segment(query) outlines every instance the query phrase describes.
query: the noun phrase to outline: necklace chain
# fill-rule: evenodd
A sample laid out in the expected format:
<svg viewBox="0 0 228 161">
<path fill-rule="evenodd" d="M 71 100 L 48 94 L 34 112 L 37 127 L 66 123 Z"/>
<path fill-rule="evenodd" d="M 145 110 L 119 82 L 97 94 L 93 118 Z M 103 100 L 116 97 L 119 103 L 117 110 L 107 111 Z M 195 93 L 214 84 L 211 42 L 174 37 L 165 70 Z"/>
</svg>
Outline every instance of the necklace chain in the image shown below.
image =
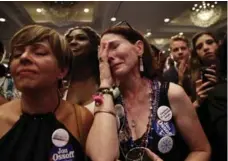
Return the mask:
<svg viewBox="0 0 228 161">
<path fill-rule="evenodd" d="M 149 144 L 151 144 L 153 138 L 152 136 L 152 132 L 153 130 L 152 125 L 154 121 L 156 118 L 156 113 L 158 106 L 160 90 L 159 89 L 159 84 L 157 80 L 151 81 L 150 80 L 148 81 L 150 86 L 149 86 L 152 91 L 150 92 L 150 96 L 149 98 L 151 106 L 149 107 L 150 111 L 150 113 L 148 117 L 148 120 L 147 129 L 142 139 L 140 144 L 138 146 L 133 140 L 131 130 L 129 127 L 129 124 L 127 118 L 127 114 L 126 110 L 124 110 L 125 114 L 125 117 L 123 121 L 123 125 L 121 127 L 119 135 L 120 141 L 120 147 L 123 154 L 123 150 L 126 152 L 133 148 L 142 147 L 148 147 Z M 123 97 L 121 95 L 121 103 L 123 106 L 123 108 L 125 104 L 124 103 Z M 135 125 L 136 127 L 136 124 Z"/>
</svg>

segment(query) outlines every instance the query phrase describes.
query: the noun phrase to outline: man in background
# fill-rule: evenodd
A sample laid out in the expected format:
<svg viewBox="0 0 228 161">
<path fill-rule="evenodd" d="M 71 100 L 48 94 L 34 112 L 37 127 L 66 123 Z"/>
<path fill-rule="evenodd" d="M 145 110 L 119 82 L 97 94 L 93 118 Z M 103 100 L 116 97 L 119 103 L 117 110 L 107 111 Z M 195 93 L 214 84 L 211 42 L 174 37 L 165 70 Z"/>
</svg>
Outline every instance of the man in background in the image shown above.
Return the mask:
<svg viewBox="0 0 228 161">
<path fill-rule="evenodd" d="M 172 82 L 176 84 L 178 84 L 184 88 L 186 93 L 189 95 L 191 94 L 191 84 L 189 72 L 189 60 L 191 52 L 189 42 L 184 36 L 176 35 L 177 36 L 173 36 L 170 40 L 170 49 L 171 49 L 169 61 L 169 67 L 168 69 L 164 71 L 163 76 L 166 81 Z"/>
</svg>

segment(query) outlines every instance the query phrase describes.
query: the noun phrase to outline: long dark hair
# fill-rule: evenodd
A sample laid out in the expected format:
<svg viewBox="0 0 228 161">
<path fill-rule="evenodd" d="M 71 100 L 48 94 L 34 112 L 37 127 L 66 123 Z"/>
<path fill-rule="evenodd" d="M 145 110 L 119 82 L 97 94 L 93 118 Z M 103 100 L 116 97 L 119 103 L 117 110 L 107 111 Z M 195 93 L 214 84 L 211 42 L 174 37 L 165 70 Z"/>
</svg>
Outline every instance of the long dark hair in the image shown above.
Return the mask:
<svg viewBox="0 0 228 161">
<path fill-rule="evenodd" d="M 144 72 L 141 73 L 141 75 L 146 77 L 150 79 L 159 78 L 159 75 L 158 68 L 156 65 L 153 51 L 152 50 L 149 43 L 147 41 L 138 31 L 132 28 L 127 26 L 122 25 L 120 26 L 114 26 L 108 29 L 104 32 L 102 33 L 101 37 L 106 34 L 110 34 L 109 33 L 120 35 L 130 42 L 130 43 L 134 44 L 139 40 L 141 40 L 143 42 L 144 48 L 144 52 L 142 56 L 143 63 L 144 67 Z"/>
<path fill-rule="evenodd" d="M 222 81 L 223 79 L 224 81 L 227 77 L 227 37 L 226 35 L 223 41 L 218 50 L 218 55 L 219 53 L 218 57 L 220 61 L 220 72 L 219 70 Z"/>
<path fill-rule="evenodd" d="M 195 89 L 196 87 L 195 82 L 198 78 L 199 80 L 200 75 L 200 71 L 202 66 L 203 66 L 203 62 L 202 61 L 199 57 L 196 50 L 196 42 L 200 37 L 204 35 L 208 35 L 212 37 L 216 43 L 218 42 L 216 38 L 213 33 L 206 31 L 198 33 L 197 33 L 193 36 L 192 41 L 192 46 L 193 48 L 190 61 L 190 66 L 191 80 L 192 88 Z M 193 90 L 192 95 L 192 99 L 193 101 L 196 97 L 196 92 L 197 91 Z"/>
<path fill-rule="evenodd" d="M 200 72 L 200 68 L 201 68 L 203 64 L 198 55 L 196 49 L 196 42 L 200 37 L 204 35 L 208 35 L 212 37 L 217 44 L 218 42 L 216 38 L 213 33 L 206 31 L 202 32 L 201 32 L 194 35 L 192 39 L 192 46 L 193 48 L 190 61 L 191 70 L 191 74 L 192 80 L 193 81 L 195 82 L 198 78 Z"/>
</svg>

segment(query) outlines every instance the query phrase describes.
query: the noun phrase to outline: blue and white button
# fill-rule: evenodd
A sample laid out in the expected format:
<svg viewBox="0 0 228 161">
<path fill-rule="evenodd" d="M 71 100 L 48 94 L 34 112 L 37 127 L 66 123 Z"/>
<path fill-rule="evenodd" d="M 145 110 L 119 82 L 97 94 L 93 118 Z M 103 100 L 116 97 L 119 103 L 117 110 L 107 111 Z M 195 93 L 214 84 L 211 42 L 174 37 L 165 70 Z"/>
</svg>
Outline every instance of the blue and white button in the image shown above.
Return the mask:
<svg viewBox="0 0 228 161">
<path fill-rule="evenodd" d="M 169 152 L 170 152 L 173 147 L 173 139 L 172 138 L 168 136 L 165 136 L 161 138 L 158 143 L 158 148 L 159 152 L 163 153 L 164 154 L 168 153 Z"/>
<path fill-rule="evenodd" d="M 157 134 L 162 137 L 165 136 L 174 136 L 176 134 L 176 130 L 174 125 L 171 121 L 167 122 L 166 122 L 159 120 L 155 120 L 154 124 L 153 122 L 153 127 Z"/>
</svg>

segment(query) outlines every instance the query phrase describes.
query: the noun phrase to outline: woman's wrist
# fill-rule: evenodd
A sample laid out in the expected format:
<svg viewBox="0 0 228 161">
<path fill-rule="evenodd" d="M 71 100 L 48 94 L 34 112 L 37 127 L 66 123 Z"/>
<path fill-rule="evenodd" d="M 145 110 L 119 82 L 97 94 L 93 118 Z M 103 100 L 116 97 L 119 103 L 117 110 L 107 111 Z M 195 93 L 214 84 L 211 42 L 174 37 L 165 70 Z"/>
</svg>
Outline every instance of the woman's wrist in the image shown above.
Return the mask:
<svg viewBox="0 0 228 161">
<path fill-rule="evenodd" d="M 100 87 L 98 88 L 112 88 L 112 85 L 110 83 L 106 82 L 102 82 L 101 84 L 100 82 Z"/>
<path fill-rule="evenodd" d="M 103 110 L 111 111 L 115 112 L 114 103 L 113 104 L 113 99 L 112 95 L 108 94 L 102 94 L 102 102 L 100 105 L 98 102 L 97 104 L 95 99 L 95 107 L 94 112 L 96 111 Z"/>
</svg>

